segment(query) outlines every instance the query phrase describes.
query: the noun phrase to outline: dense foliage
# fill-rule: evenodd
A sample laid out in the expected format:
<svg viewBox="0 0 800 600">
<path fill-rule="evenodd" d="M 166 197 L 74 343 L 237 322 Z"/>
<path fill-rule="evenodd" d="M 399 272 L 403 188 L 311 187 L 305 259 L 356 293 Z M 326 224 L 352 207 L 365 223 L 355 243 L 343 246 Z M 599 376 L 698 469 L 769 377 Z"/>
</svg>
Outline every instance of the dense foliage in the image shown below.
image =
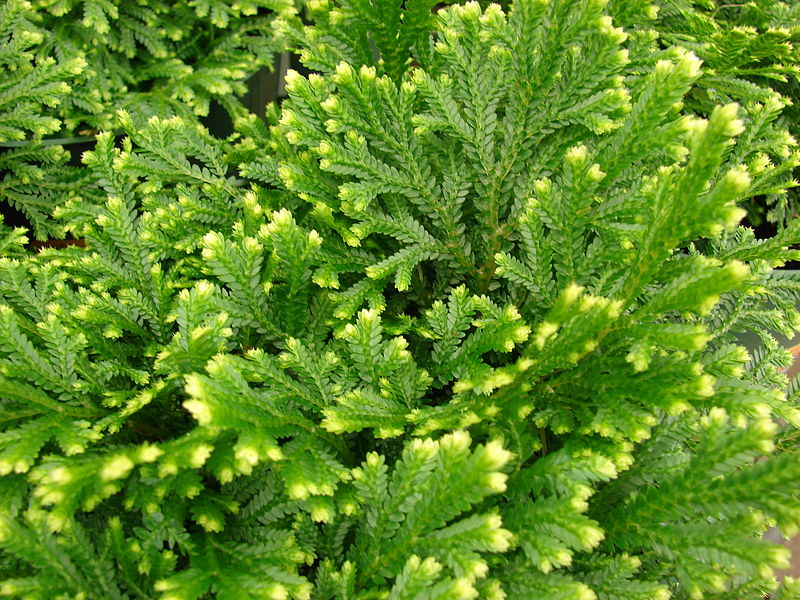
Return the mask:
<svg viewBox="0 0 800 600">
<path fill-rule="evenodd" d="M 186 111 L 160 115 L 132 106 L 113 115 L 118 130 L 102 132 L 80 168 L 97 192 L 61 196 L 52 226 L 86 244 L 30 253 L 25 231 L 4 229 L 0 237 L 0 596 L 19 598 L 357 600 L 761 598 L 799 596 L 796 581 L 777 587 L 773 572 L 788 565 L 787 550 L 761 539 L 771 524 L 790 536 L 800 530 L 800 462 L 797 455 L 798 394 L 778 371 L 790 360 L 775 338 L 800 329 L 798 281 L 773 275 L 772 268 L 799 256 L 800 221 L 764 241 L 738 225 L 750 198 L 786 193 L 799 150 L 779 122 L 783 102 L 770 91 L 744 108 L 708 96 L 713 75 L 685 45 L 666 45 L 652 27 L 656 14 L 649 3 L 593 0 L 518 0 L 507 8 L 470 3 L 442 8 L 424 0 L 372 3 L 319 0 L 301 16 L 289 5 L 275 22 L 275 36 L 296 48 L 311 75 L 289 72 L 285 104 L 269 109 L 270 126 L 251 116 L 239 116 L 231 139 L 215 139 Z M 30 18 L 7 26 L 6 53 L 42 92 L 0 106 L 8 140 L 56 130 L 47 108 L 86 67 L 80 59 L 36 60 Z M 764 348 L 752 355 L 737 343 L 746 331 L 759 334 Z"/>
<path fill-rule="evenodd" d="M 275 12 L 288 7 L 284 0 L 207 0 L 187 2 L 183 0 L 6 0 L 0 6 L 0 73 L 0 199 L 25 214 L 39 240 L 59 235 L 50 216 L 53 208 L 62 204 L 68 195 L 100 196 L 90 173 L 80 165 L 80 153 L 93 145 L 97 130 L 120 131 L 116 111 L 123 109 L 142 115 L 182 115 L 185 119 L 207 115 L 214 101 L 235 118 L 246 113 L 236 98 L 246 91 L 245 80 L 261 67 L 272 67 L 277 46 L 270 29 Z"/>
<path fill-rule="evenodd" d="M 782 110 L 779 127 L 774 128 L 772 136 L 786 136 L 785 128 L 797 138 L 800 134 L 800 79 L 800 3 L 777 0 L 757 0 L 745 3 L 702 0 L 666 0 L 658 4 L 659 10 L 650 12 L 655 20 L 649 25 L 658 31 L 662 45 L 679 45 L 697 53 L 704 63 L 704 73 L 686 98 L 687 107 L 706 117 L 715 105 L 736 101 L 741 103 L 746 111 L 754 103 L 774 103 L 776 111 Z M 745 203 L 751 225 L 759 225 L 765 220 L 784 224 L 800 213 L 797 193 L 777 194 L 769 189 Z M 640 3 L 615 2 L 622 26 L 637 27 L 642 21 L 640 14 L 631 8 Z M 789 171 L 791 164 L 784 163 Z"/>
</svg>

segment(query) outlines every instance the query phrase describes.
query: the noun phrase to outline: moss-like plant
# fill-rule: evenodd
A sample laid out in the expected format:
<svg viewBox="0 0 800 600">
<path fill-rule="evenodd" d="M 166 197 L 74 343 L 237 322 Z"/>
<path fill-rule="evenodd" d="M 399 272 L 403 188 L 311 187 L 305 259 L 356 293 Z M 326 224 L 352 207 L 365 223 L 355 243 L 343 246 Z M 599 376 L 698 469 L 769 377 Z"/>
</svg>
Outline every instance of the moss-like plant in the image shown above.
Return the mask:
<svg viewBox="0 0 800 600">
<path fill-rule="evenodd" d="M 213 102 L 232 117 L 242 117 L 246 112 L 239 99 L 247 90 L 246 80 L 260 68 L 272 68 L 278 46 L 271 30 L 275 12 L 285 10 L 288 4 L 279 0 L 208 0 L 193 2 L 166 0 L 142 2 L 138 0 L 9 0 L 0 7 L 0 68 L 9 71 L 0 84 L 0 201 L 24 213 L 39 240 L 59 235 L 50 214 L 74 194 L 95 196 L 95 183 L 85 169 L 80 168 L 80 153 L 91 147 L 98 130 L 118 130 L 117 110 L 126 110 L 142 116 L 179 114 L 189 119 L 208 115 Z"/>
<path fill-rule="evenodd" d="M 664 0 L 650 4 L 625 0 L 612 2 L 612 10 L 624 27 L 651 29 L 658 33 L 661 46 L 678 45 L 696 53 L 704 61 L 704 73 L 685 99 L 687 106 L 696 113 L 707 116 L 715 105 L 737 101 L 749 112 L 751 106 L 772 105 L 771 118 L 779 121 L 772 131 L 773 136 L 785 136 L 787 130 L 796 137 L 800 134 L 798 103 L 800 99 L 800 4 L 778 0 L 758 0 L 744 3 L 728 2 L 724 0 Z M 796 191 L 787 195 L 766 189 L 744 205 L 748 212 L 748 221 L 756 227 L 767 221 L 783 225 L 799 213 Z M 792 179 L 791 164 L 783 161 L 784 157 L 774 157 L 769 145 L 763 147 L 764 159 L 782 163 L 787 167 L 786 180 Z"/>
<path fill-rule="evenodd" d="M 313 75 L 289 75 L 289 98 L 268 126 L 241 118 L 236 146 L 215 139 L 190 119 L 121 113 L 122 142 L 105 132 L 84 159 L 105 196 L 97 202 L 75 197 L 57 212 L 62 225 L 87 245 L 25 255 L 19 231 L 0 245 L 15 255 L 0 259 L 0 595 L 23 598 L 302 599 L 326 600 L 755 598 L 771 591 L 787 599 L 798 592 L 791 579 L 777 590 L 773 570 L 787 566 L 787 550 L 761 539 L 772 523 L 789 535 L 800 528 L 800 465 L 794 440 L 800 412 L 780 368 L 790 360 L 774 337 L 798 329 L 796 282 L 772 276 L 772 267 L 797 257 L 800 224 L 792 223 L 775 238 L 760 241 L 739 224 L 742 203 L 765 188 L 786 189 L 785 164 L 797 161 L 793 140 L 769 129 L 775 107 L 718 106 L 705 120 L 687 112 L 685 100 L 704 73 L 698 57 L 681 48 L 660 49 L 649 30 L 621 30 L 598 0 L 518 0 L 507 10 L 470 3 L 429 14 L 431 6 L 323 2 L 312 6 L 313 27 L 285 14 L 279 32 L 294 39 Z M 737 344 L 738 333 L 758 332 L 765 348 L 753 357 Z"/>
</svg>

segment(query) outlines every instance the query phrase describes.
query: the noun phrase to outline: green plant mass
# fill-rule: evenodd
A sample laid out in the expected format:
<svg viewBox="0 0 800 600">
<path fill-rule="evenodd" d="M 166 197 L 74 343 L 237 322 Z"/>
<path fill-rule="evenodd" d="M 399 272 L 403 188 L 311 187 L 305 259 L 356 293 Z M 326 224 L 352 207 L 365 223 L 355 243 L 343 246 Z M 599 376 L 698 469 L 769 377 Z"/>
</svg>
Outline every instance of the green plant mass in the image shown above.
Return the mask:
<svg viewBox="0 0 800 600">
<path fill-rule="evenodd" d="M 3 227 L 0 240 L 0 596 L 25 599 L 296 600 L 733 600 L 800 597 L 798 582 L 775 576 L 789 564 L 789 551 L 762 536 L 773 525 L 789 536 L 800 532 L 800 393 L 780 371 L 792 361 L 777 339 L 800 331 L 800 281 L 772 270 L 800 256 L 800 222 L 790 220 L 773 238 L 761 239 L 739 224 L 754 197 L 786 195 L 800 152 L 785 127 L 784 99 L 766 86 L 712 96 L 715 81 L 735 80 L 687 42 L 667 37 L 654 2 L 587 0 L 517 0 L 511 4 L 315 0 L 306 6 L 272 6 L 270 43 L 297 52 L 308 73 L 288 72 L 286 100 L 261 119 L 233 107 L 235 133 L 217 139 L 187 110 L 161 111 L 162 99 L 105 108 L 113 119 L 76 168 L 89 184 L 61 195 L 44 227 L 84 244 L 31 251 L 25 230 Z M 0 80 L 0 131 L 9 139 L 33 140 L 56 127 L 47 108 L 70 78 L 101 63 L 30 55 L 37 16 L 85 5 L 82 22 L 95 26 L 163 3 L 87 1 L 83 3 L 8 3 L 29 15 L 9 19 L 0 56 L 39 94 L 15 95 L 15 81 Z M 202 20 L 247 19 L 261 2 L 176 2 Z M 747 352 L 738 342 L 749 331 L 761 339 L 759 351 Z"/>
<path fill-rule="evenodd" d="M 776 102 L 786 106 L 772 135 L 786 136 L 785 128 L 796 137 L 800 132 L 800 115 L 797 111 L 800 89 L 797 82 L 800 71 L 800 50 L 797 45 L 800 3 L 775 0 L 758 0 L 747 3 L 681 0 L 668 0 L 659 4 L 657 12 L 651 10 L 650 16 L 657 19 L 649 25 L 658 30 L 662 45 L 675 44 L 694 51 L 704 62 L 704 73 L 685 99 L 690 110 L 708 115 L 715 104 L 739 101 L 746 109 L 754 103 Z M 766 191 L 744 203 L 751 224 L 758 225 L 767 220 L 784 224 L 798 214 L 798 200 L 796 192 L 775 194 Z M 642 14 L 633 9 L 638 3 L 615 2 L 622 25 L 636 28 L 642 25 Z"/>
<path fill-rule="evenodd" d="M 59 235 L 50 214 L 74 194 L 91 195 L 98 188 L 89 171 L 79 166 L 80 152 L 87 149 L 74 144 L 92 145 L 97 130 L 119 131 L 117 111 L 123 109 L 143 115 L 169 116 L 179 114 L 187 118 L 208 115 L 213 102 L 234 117 L 247 113 L 236 97 L 246 91 L 245 80 L 259 68 L 271 66 L 278 46 L 271 32 L 274 13 L 287 7 L 281 0 L 205 0 L 188 2 L 165 0 L 5 0 L 0 8 L 0 70 L 0 191 L 3 201 L 25 214 L 37 238 L 43 240 Z"/>
</svg>

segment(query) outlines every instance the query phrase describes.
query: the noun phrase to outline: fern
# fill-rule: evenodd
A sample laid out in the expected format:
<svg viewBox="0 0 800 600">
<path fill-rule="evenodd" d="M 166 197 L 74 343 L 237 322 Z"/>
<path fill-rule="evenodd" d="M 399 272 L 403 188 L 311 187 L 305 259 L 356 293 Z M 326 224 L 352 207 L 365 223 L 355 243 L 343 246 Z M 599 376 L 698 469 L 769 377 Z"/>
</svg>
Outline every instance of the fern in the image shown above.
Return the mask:
<svg viewBox="0 0 800 600">
<path fill-rule="evenodd" d="M 140 120 L 155 115 L 166 117 L 180 115 L 189 122 L 208 114 L 212 103 L 217 103 L 235 119 L 247 114 L 238 98 L 248 90 L 244 81 L 258 69 L 271 67 L 278 47 L 271 30 L 272 12 L 282 12 L 288 7 L 282 2 L 154 2 L 91 0 L 40 0 L 32 3 L 15 0 L 4 5 L 0 14 L 0 64 L 9 74 L 0 88 L 0 198 L 24 214 L 39 240 L 63 237 L 63 232 L 54 226 L 50 214 L 76 196 L 97 202 L 103 197 L 89 171 L 79 166 L 79 152 L 73 148 L 77 141 L 91 148 L 98 130 L 120 130 L 131 125 L 117 113 L 123 108 Z M 41 137 L 61 133 L 61 137 L 41 141 Z"/>
<path fill-rule="evenodd" d="M 798 227 L 792 222 L 773 239 L 761 240 L 740 224 L 744 204 L 759 194 L 785 194 L 797 155 L 795 143 L 778 129 L 784 103 L 771 95 L 758 105 L 700 106 L 711 73 L 684 44 L 662 48 L 643 22 L 653 17 L 646 4 L 518 0 L 509 7 L 403 5 L 381 2 L 370 4 L 314 3 L 306 25 L 289 9 L 275 23 L 315 73 L 288 75 L 286 103 L 270 109 L 268 123 L 242 116 L 232 139 L 216 139 L 186 110 L 158 112 L 192 87 L 118 111 L 82 161 L 92 192 L 72 195 L 56 211 L 57 227 L 85 240 L 85 245 L 26 252 L 22 230 L 0 229 L 0 595 L 11 597 L 324 600 L 513 598 L 624 599 L 792 597 L 796 582 L 776 583 L 775 572 L 787 565 L 787 551 L 762 537 L 773 524 L 789 536 L 799 530 L 796 393 L 779 370 L 788 360 L 776 337 L 798 329 L 797 282 L 771 270 L 797 257 Z M 158 10 L 159 4 L 40 2 L 46 13 L 76 16 L 122 45 L 133 15 Z M 176 14 L 230 26 L 266 4 L 209 1 L 184 4 Z M 765 348 L 751 355 L 737 344 L 740 333 L 758 333 Z M 133 47 L 157 55 L 158 40 L 133 36 Z M 773 47 L 747 33 L 743 53 Z M 731 68 L 747 68 L 740 53 Z"/>
<path fill-rule="evenodd" d="M 796 103 L 800 70 L 800 57 L 793 32 L 799 17 L 796 5 L 778 0 L 764 0 L 743 4 L 720 2 L 696 2 L 692 0 L 669 0 L 656 3 L 633 3 L 639 10 L 634 11 L 624 2 L 613 2 L 611 10 L 623 25 L 643 30 L 650 29 L 658 31 L 663 44 L 677 44 L 697 53 L 707 67 L 696 88 L 685 98 L 689 107 L 700 114 L 709 114 L 715 104 L 738 101 L 762 123 L 763 131 L 772 141 L 761 160 L 769 160 L 768 156 L 776 151 L 782 152 L 786 126 L 794 136 L 798 134 L 796 108 L 786 108 L 780 127 L 769 125 L 781 109 L 777 106 Z M 763 197 L 746 203 L 751 222 L 756 226 L 766 220 L 785 225 L 796 212 L 796 193 L 788 196 L 765 189 L 758 195 Z M 783 175 L 781 182 L 793 185 L 791 178 Z M 786 165 L 788 170 L 797 166 L 793 159 Z"/>
</svg>

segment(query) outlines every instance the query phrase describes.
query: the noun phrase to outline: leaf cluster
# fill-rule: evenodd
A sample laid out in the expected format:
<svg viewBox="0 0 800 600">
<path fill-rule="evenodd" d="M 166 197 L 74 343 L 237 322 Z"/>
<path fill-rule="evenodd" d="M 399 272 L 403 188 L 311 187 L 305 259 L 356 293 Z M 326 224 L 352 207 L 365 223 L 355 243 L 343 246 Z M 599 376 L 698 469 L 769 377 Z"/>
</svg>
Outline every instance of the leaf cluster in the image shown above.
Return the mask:
<svg viewBox="0 0 800 600">
<path fill-rule="evenodd" d="M 596 0 L 517 0 L 507 9 L 470 3 L 440 9 L 384 2 L 312 4 L 317 24 L 303 24 L 292 10 L 280 16 L 277 32 L 292 37 L 313 74 L 289 74 L 285 104 L 269 110 L 269 123 L 243 116 L 230 140 L 217 140 L 188 113 L 115 112 L 119 130 L 102 132 L 82 160 L 97 192 L 69 197 L 56 212 L 58 226 L 86 244 L 28 253 L 22 230 L 0 237 L 0 595 L 14 598 L 105 598 L 326 600 L 679 599 L 796 596 L 796 582 L 777 584 L 774 572 L 787 566 L 787 551 L 762 537 L 773 524 L 789 535 L 800 530 L 797 394 L 780 371 L 791 359 L 776 340 L 800 329 L 798 282 L 771 269 L 798 257 L 799 222 L 764 241 L 740 224 L 743 203 L 762 193 L 785 194 L 799 154 L 794 140 L 778 131 L 782 103 L 774 99 L 743 107 L 729 101 L 706 112 L 692 104 L 710 71 L 684 46 L 661 47 L 650 29 L 617 26 L 638 13 Z M 85 3 L 95 24 L 115 20 L 108 3 Z M 763 350 L 749 354 L 738 342 L 747 331 L 761 336 Z M 226 3 L 197 3 L 186 6 L 221 18 Z M 78 4 L 53 1 L 49 9 L 72 11 Z"/>
</svg>

